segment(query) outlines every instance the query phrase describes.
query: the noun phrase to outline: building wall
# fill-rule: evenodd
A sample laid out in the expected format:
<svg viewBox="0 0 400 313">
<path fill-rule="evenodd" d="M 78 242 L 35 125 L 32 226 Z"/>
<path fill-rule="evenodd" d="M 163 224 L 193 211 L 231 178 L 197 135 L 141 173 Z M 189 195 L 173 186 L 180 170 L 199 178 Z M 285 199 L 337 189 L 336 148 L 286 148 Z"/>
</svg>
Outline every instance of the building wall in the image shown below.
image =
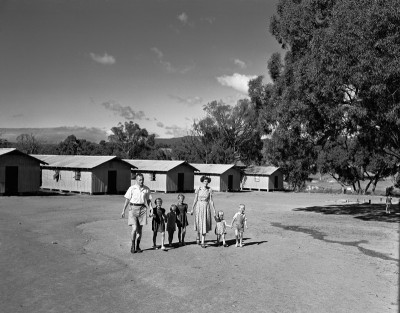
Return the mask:
<svg viewBox="0 0 400 313">
<path fill-rule="evenodd" d="M 235 191 L 239 191 L 240 189 L 240 182 L 241 176 L 240 171 L 237 170 L 233 168 L 230 169 L 221 175 L 220 180 L 220 191 L 229 191 L 228 189 L 229 175 L 232 175 L 233 177 L 232 190 Z"/>
<path fill-rule="evenodd" d="M 269 176 L 265 176 L 249 175 L 244 174 L 242 185 L 242 189 L 246 189 L 265 190 L 269 191 L 278 190 L 283 190 L 283 176 L 282 171 L 278 170 L 273 173 L 273 174 Z M 275 176 L 279 177 L 278 178 L 278 188 L 275 189 Z"/>
<path fill-rule="evenodd" d="M 93 169 L 92 173 L 92 193 L 108 193 L 108 171 L 116 171 L 117 193 L 121 193 L 125 192 L 130 187 L 131 181 L 131 167 L 127 164 L 117 161 L 112 160 L 97 167 Z"/>
<path fill-rule="evenodd" d="M 183 165 L 178 166 L 168 172 L 167 179 L 166 184 L 167 182 L 167 192 L 177 192 L 178 190 L 178 174 L 180 173 L 184 174 L 184 192 L 192 192 L 194 189 L 194 171 L 192 167 L 183 164 Z"/>
<path fill-rule="evenodd" d="M 153 191 L 168 192 L 178 192 L 178 174 L 183 172 L 184 176 L 184 191 L 194 191 L 194 172 L 192 167 L 183 164 L 178 166 L 167 172 L 148 171 L 144 171 L 137 169 L 132 170 L 132 173 L 142 173 L 144 177 L 144 183 L 149 189 Z M 134 184 L 137 182 L 133 179 L 130 184 Z M 155 180 L 152 180 L 154 176 Z"/>
<path fill-rule="evenodd" d="M 52 168 L 42 167 L 42 188 L 47 189 L 68 191 L 88 193 L 92 193 L 92 172 L 89 170 L 80 170 L 81 176 L 79 180 L 75 180 L 75 174 L 76 170 L 72 169 L 59 169 L 59 178 L 58 180 L 54 178 L 57 168 Z"/>
<path fill-rule="evenodd" d="M 24 193 L 35 192 L 39 190 L 40 184 L 40 162 L 36 161 L 33 159 L 27 156 L 17 154 L 15 155 L 11 153 L 10 154 L 6 154 L 0 157 L 0 194 L 3 194 L 5 191 L 5 171 L 6 166 L 18 166 L 18 193 Z"/>
<path fill-rule="evenodd" d="M 242 185 L 242 189 L 250 189 L 261 190 L 265 190 L 269 191 L 269 178 L 268 176 L 264 176 L 250 175 L 244 174 Z"/>
</svg>

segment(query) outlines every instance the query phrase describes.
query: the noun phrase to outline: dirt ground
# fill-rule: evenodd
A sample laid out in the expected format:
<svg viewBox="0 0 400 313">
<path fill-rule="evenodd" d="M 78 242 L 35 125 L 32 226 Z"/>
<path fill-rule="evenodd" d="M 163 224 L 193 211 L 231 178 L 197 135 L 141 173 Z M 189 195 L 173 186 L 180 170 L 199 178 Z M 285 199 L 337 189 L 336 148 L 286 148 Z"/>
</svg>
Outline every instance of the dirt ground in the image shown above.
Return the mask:
<svg viewBox="0 0 400 313">
<path fill-rule="evenodd" d="M 145 225 L 142 243 L 143 254 L 131 254 L 128 221 L 119 217 L 124 203 L 123 196 L 62 195 L 0 198 L 0 306 L 3 313 L 28 312 L 250 312 L 399 312 L 399 214 L 384 214 L 384 199 L 377 197 L 297 193 L 244 192 L 240 193 L 214 193 L 216 208 L 224 210 L 226 219 L 230 222 L 240 203 L 245 203 L 249 229 L 245 231 L 245 247 L 237 248 L 234 244 L 234 232 L 228 228 L 228 247 L 214 247 L 215 237 L 213 232 L 206 236 L 208 247 L 204 250 L 194 243 L 193 217 L 189 215 L 188 245 L 163 251 L 150 249 L 152 242 L 151 224 Z M 176 194 L 155 194 L 163 199 L 165 208 L 176 202 Z M 194 194 L 187 194 L 186 202 L 191 206 Z"/>
</svg>

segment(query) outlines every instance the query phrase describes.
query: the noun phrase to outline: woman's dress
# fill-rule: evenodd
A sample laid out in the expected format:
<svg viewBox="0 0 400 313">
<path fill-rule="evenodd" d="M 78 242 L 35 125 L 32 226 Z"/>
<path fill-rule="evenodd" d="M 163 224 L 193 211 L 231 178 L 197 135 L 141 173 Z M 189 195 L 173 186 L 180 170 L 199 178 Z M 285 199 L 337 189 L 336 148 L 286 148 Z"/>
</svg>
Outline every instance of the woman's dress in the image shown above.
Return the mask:
<svg viewBox="0 0 400 313">
<path fill-rule="evenodd" d="M 201 187 L 196 190 L 197 196 L 197 201 L 194 214 L 195 214 L 194 219 L 194 230 L 202 235 L 207 233 L 207 232 L 211 231 L 212 227 L 212 221 L 211 214 L 210 201 L 212 193 L 212 188 L 207 188 Z"/>
</svg>

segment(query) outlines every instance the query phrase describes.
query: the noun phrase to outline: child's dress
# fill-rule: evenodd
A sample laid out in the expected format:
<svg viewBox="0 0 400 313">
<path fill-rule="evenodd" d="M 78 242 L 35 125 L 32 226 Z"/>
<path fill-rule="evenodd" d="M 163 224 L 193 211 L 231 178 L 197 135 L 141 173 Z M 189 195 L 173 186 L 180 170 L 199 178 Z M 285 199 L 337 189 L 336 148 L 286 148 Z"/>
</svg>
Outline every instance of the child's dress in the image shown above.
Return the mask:
<svg viewBox="0 0 400 313">
<path fill-rule="evenodd" d="M 176 229 L 177 218 L 177 214 L 175 212 L 171 211 L 167 214 L 167 219 L 166 217 L 167 223 L 166 228 L 168 232 L 174 232 Z"/>
<path fill-rule="evenodd" d="M 163 208 L 155 208 L 153 212 L 154 212 L 152 223 L 152 228 L 153 232 L 157 231 L 158 232 L 165 232 L 165 209 Z"/>
<path fill-rule="evenodd" d="M 244 223 L 247 219 L 245 214 L 243 213 L 238 212 L 234 215 L 235 223 L 235 228 L 240 232 L 244 232 Z"/>
<path fill-rule="evenodd" d="M 177 221 L 176 223 L 179 228 L 186 228 L 186 226 L 188 226 L 187 214 L 188 206 L 186 203 L 181 203 L 183 204 L 177 204 L 178 211 L 177 212 Z"/>
<path fill-rule="evenodd" d="M 226 222 L 225 220 L 218 217 L 214 217 L 216 222 L 215 233 L 217 235 L 221 235 L 226 234 Z"/>
</svg>

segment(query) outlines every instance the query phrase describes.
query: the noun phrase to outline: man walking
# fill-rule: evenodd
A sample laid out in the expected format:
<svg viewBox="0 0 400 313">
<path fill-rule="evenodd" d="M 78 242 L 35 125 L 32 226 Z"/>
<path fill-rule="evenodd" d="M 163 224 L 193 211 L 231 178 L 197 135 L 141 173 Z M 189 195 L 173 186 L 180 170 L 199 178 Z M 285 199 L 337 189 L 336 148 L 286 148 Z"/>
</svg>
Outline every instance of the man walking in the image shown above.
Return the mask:
<svg viewBox="0 0 400 313">
<path fill-rule="evenodd" d="M 128 214 L 128 225 L 132 227 L 131 236 L 132 234 L 132 240 L 131 253 L 139 253 L 143 251 L 140 248 L 140 242 L 142 234 L 142 230 L 143 226 L 147 224 L 147 210 L 148 208 L 151 216 L 152 210 L 150 189 L 144 185 L 144 178 L 142 174 L 138 173 L 136 176 L 136 184 L 132 185 L 127 191 L 125 195 L 125 201 L 121 217 L 124 218 L 127 207 L 130 206 Z"/>
</svg>

